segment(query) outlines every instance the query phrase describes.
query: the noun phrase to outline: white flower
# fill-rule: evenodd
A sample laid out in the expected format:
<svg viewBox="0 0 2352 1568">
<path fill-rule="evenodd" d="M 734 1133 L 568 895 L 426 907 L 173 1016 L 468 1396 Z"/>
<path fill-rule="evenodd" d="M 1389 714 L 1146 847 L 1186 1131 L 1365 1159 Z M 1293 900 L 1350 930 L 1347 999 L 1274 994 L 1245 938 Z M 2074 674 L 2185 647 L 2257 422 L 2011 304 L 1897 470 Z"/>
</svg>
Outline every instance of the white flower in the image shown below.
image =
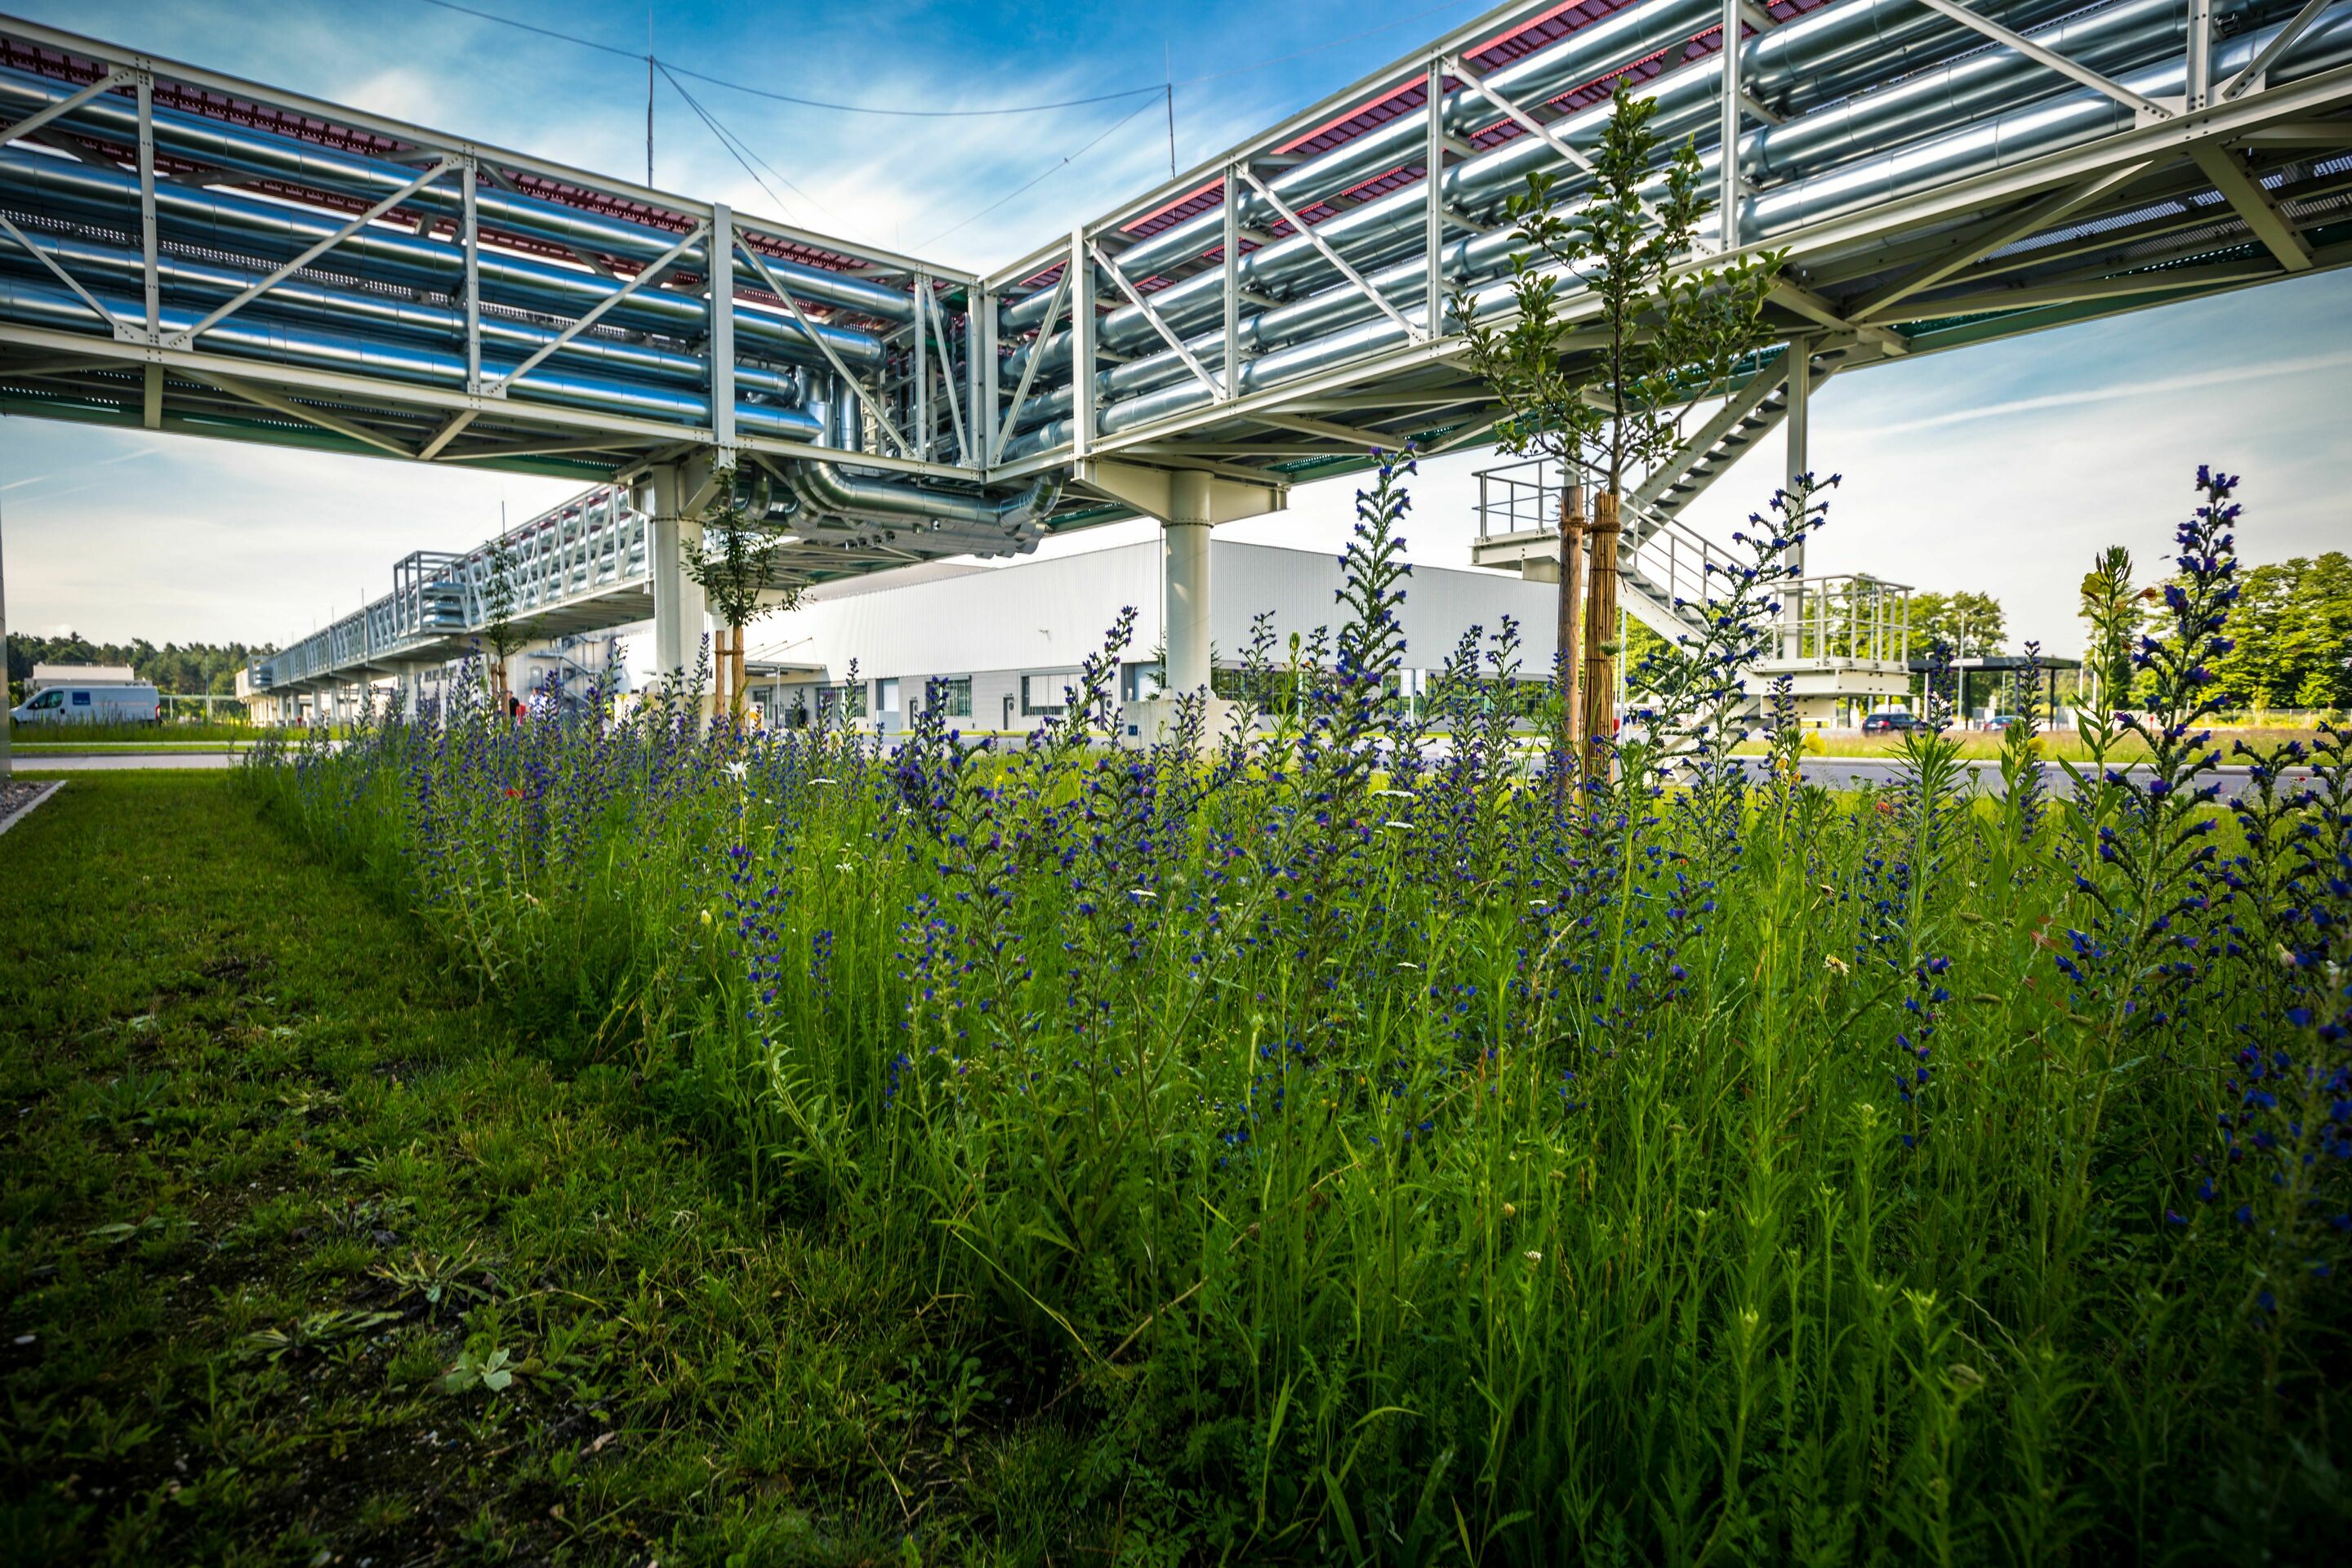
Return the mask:
<svg viewBox="0 0 2352 1568">
<path fill-rule="evenodd" d="M 1539 1264 L 1542 1260 L 1542 1255 L 1540 1251 L 1531 1249 L 1522 1254 L 1530 1264 Z"/>
</svg>

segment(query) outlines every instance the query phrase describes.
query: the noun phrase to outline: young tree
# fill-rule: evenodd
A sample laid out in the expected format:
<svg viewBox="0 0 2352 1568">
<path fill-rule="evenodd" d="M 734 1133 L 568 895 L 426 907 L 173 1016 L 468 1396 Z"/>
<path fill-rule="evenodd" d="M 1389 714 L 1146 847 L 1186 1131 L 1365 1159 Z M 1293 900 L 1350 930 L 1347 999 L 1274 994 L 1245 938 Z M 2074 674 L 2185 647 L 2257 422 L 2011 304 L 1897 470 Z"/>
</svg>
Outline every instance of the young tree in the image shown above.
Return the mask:
<svg viewBox="0 0 2352 1568">
<path fill-rule="evenodd" d="M 1616 561 L 1622 498 L 1628 487 L 1677 447 L 1687 407 L 1724 389 L 1737 363 L 1757 340 L 1760 312 L 1780 265 L 1775 254 L 1711 268 L 1692 264 L 1697 226 L 1710 209 L 1697 155 L 1688 141 L 1657 170 L 1656 102 L 1622 80 L 1593 161 L 1589 202 L 1571 213 L 1555 208 L 1555 180 L 1538 171 L 1507 208 L 1519 247 L 1513 258 L 1515 315 L 1500 329 L 1480 322 L 1467 291 L 1454 297 L 1473 364 L 1509 411 L 1496 431 L 1501 450 L 1558 461 L 1563 472 L 1560 607 L 1563 698 L 1560 744 L 1582 753 L 1589 771 L 1592 741 L 1614 729 L 1611 670 L 1617 597 Z M 1591 569 L 1583 617 L 1582 702 L 1575 700 L 1577 531 L 1570 488 L 1588 480 L 1597 492 L 1590 528 Z M 1582 283 L 1597 320 L 1565 310 L 1559 292 L 1563 278 Z M 1597 346 L 1598 359 L 1571 361 L 1571 353 Z"/>
<path fill-rule="evenodd" d="M 782 545 L 782 534 L 764 520 L 764 499 L 754 495 L 752 506 L 738 491 L 734 469 L 718 472 L 713 502 L 700 517 L 701 537 L 684 546 L 685 571 L 700 588 L 723 627 L 715 662 L 719 689 L 718 696 L 733 721 L 741 722 L 744 701 L 744 627 L 766 613 L 796 607 L 801 595 L 796 587 L 773 595 L 772 579 Z"/>
<path fill-rule="evenodd" d="M 1910 646 L 1916 651 L 1942 644 L 1955 661 L 2000 655 L 2006 645 L 2005 611 L 1998 599 L 1988 594 L 1961 590 L 1950 593 L 1927 592 L 1913 594 L 1910 605 Z M 1955 700 L 1963 716 L 1970 710 L 1971 673 L 1964 668 L 1955 672 Z"/>
<path fill-rule="evenodd" d="M 2137 620 L 2132 557 L 2126 548 L 2112 545 L 2099 553 L 2080 585 L 2080 614 L 2089 626 L 2084 672 L 2095 686 L 2095 711 L 2111 712 L 2120 701 L 2126 700 L 2133 677 L 2132 654 Z"/>
<path fill-rule="evenodd" d="M 485 675 L 493 700 L 505 697 L 509 689 L 507 661 L 535 637 L 534 623 L 515 619 L 519 595 L 518 575 L 520 562 L 503 535 L 489 545 L 481 597 L 484 639 L 488 643 L 492 657 Z"/>
</svg>

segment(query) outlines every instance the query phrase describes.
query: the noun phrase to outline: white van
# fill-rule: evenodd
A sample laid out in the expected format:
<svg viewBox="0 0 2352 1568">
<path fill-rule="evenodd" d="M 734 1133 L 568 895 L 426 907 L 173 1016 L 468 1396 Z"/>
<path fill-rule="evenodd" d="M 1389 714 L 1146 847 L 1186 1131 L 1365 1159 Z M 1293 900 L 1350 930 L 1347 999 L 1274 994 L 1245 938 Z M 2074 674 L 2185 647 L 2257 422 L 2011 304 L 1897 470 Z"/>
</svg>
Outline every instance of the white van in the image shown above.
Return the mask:
<svg viewBox="0 0 2352 1568">
<path fill-rule="evenodd" d="M 42 690 L 11 710 L 10 719 L 16 723 L 158 723 L 161 701 L 157 689 L 150 684 L 123 685 L 59 686 Z"/>
</svg>

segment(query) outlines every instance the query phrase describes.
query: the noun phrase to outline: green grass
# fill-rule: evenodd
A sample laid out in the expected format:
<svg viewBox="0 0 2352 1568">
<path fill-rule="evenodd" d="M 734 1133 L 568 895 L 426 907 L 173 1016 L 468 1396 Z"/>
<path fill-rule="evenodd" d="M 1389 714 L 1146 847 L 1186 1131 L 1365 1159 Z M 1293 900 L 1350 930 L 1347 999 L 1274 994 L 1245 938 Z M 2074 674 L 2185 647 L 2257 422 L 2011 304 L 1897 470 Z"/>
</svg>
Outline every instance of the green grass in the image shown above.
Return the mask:
<svg viewBox="0 0 2352 1568">
<path fill-rule="evenodd" d="M 44 756 L 130 754 L 234 754 L 250 748 L 252 742 L 192 741 L 166 739 L 147 742 L 49 740 L 12 742 L 12 750 L 17 757 L 37 759 Z"/>
<path fill-rule="evenodd" d="M 418 927 L 289 845 L 228 775 L 150 774 L 79 778 L 0 842 L 0 1558 L 20 1563 L 605 1562 L 898 1562 L 909 1529 L 982 1542 L 1069 1533 L 1068 1479 L 1080 1453 L 1055 1422 L 1014 1422 L 988 1400 L 1003 1372 L 971 1360 L 958 1304 L 938 1299 L 927 1258 L 882 1254 L 756 1204 L 656 1106 L 633 1067 L 520 1033 Z M 448 1391 L 444 1379 L 502 1356 L 512 1381 Z"/>
<path fill-rule="evenodd" d="M 698 736 L 649 710 L 614 728 L 398 727 L 250 773 L 289 826 L 425 919 L 457 963 L 559 1039 L 601 1038 L 642 1064 L 648 1094 L 781 1216 L 822 1214 L 878 1253 L 917 1259 L 960 1304 L 982 1378 L 1073 1424 L 1086 1497 L 1173 1559 L 1207 1562 L 2211 1562 L 2258 1548 L 2283 1562 L 2352 1521 L 2340 1407 L 2346 1341 L 2341 1158 L 2297 1170 L 2270 1145 L 2240 1166 L 2215 1129 L 2241 1044 L 2329 1056 L 2281 1017 L 2288 978 L 2273 961 L 2217 963 L 2160 1033 L 2141 1025 L 2171 880 L 2213 815 L 2172 794 L 2144 844 L 2113 791 L 2031 819 L 2021 798 L 1957 805 L 1954 758 L 1915 793 L 1761 789 L 1740 806 L 1693 791 L 1577 821 L 1492 758 L 1516 755 L 1504 713 L 1460 755 L 1405 773 L 1285 741 L 1242 754 L 1208 791 L 1192 759 L 1056 743 L 973 762 L 919 734 L 897 756 L 836 735 Z M 2067 921 L 2095 922 L 2122 960 L 2071 984 L 2058 968 Z M 2279 932 L 2282 863 L 2271 853 L 2225 917 Z M 2305 1140 L 2331 1114 L 2310 1081 L 2286 1099 Z M 2330 844 L 2314 813 L 2288 813 L 2269 842 Z M 2073 880 L 2078 865 L 2106 879 L 2105 920 Z M 2116 869 L 2095 850 L 2119 821 Z"/>
<path fill-rule="evenodd" d="M 152 746 L 165 743 L 230 742 L 249 743 L 268 731 L 247 723 L 198 722 L 53 724 L 10 722 L 11 745 L 19 747 L 49 743 L 68 743 L 92 746 L 109 744 Z"/>
</svg>

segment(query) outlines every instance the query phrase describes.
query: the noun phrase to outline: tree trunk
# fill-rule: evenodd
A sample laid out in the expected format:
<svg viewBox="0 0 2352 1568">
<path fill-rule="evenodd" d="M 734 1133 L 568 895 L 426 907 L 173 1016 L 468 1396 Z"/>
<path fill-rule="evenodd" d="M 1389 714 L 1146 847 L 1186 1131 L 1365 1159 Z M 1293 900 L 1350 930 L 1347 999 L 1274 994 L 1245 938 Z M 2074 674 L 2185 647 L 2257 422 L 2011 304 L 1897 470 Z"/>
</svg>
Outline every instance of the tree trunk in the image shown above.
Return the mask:
<svg viewBox="0 0 2352 1568">
<path fill-rule="evenodd" d="M 1615 709 L 1612 665 L 1613 651 L 1612 646 L 1618 617 L 1617 553 L 1620 531 L 1619 498 L 1612 489 L 1595 496 L 1591 528 L 1591 582 L 1585 616 L 1584 664 L 1584 708 L 1586 721 L 1581 739 L 1587 773 L 1594 767 L 1593 738 L 1613 738 Z"/>
<path fill-rule="evenodd" d="M 1584 585 L 1583 559 L 1584 521 L 1582 485 L 1563 482 L 1560 500 L 1560 568 L 1558 581 L 1556 645 L 1559 654 L 1558 678 L 1562 705 L 1559 736 L 1561 785 L 1566 786 L 1569 759 L 1581 756 L 1580 708 L 1579 701 L 1580 601 Z"/>
</svg>

